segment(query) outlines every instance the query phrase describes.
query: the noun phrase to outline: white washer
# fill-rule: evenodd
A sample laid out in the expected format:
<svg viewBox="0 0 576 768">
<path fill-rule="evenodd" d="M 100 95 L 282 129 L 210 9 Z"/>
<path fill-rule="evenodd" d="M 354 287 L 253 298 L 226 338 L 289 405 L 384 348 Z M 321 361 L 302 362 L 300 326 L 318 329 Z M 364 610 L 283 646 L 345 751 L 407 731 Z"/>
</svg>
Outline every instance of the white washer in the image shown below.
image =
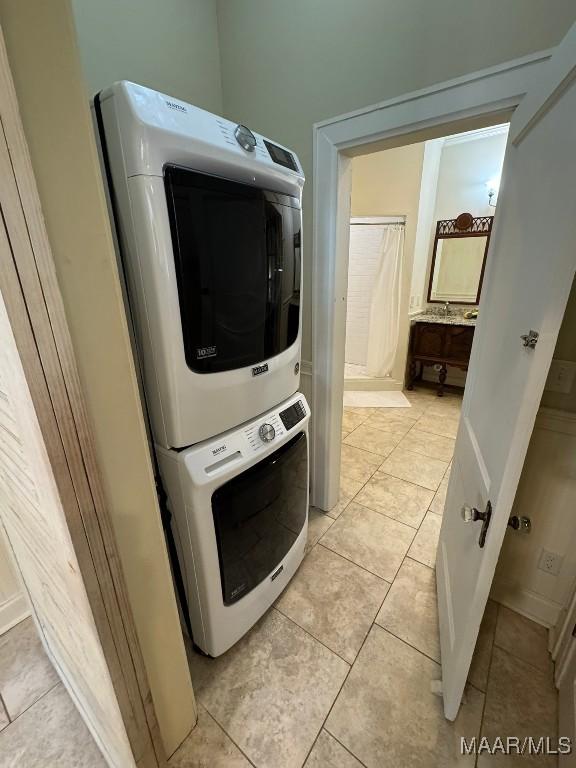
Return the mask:
<svg viewBox="0 0 576 768">
<path fill-rule="evenodd" d="M 271 408 L 295 392 L 299 386 L 301 323 L 301 200 L 304 176 L 296 154 L 250 130 L 161 93 L 124 81 L 115 84 L 95 96 L 94 105 L 120 242 L 155 442 L 166 448 L 182 448 L 227 430 Z"/>
<path fill-rule="evenodd" d="M 157 455 L 172 514 L 172 523 L 186 590 L 194 642 L 208 655 L 217 656 L 225 652 L 246 633 L 279 596 L 296 571 L 304 555 L 308 523 L 308 436 L 309 408 L 303 394 L 297 393 L 278 406 L 235 429 L 180 452 L 158 448 Z"/>
</svg>

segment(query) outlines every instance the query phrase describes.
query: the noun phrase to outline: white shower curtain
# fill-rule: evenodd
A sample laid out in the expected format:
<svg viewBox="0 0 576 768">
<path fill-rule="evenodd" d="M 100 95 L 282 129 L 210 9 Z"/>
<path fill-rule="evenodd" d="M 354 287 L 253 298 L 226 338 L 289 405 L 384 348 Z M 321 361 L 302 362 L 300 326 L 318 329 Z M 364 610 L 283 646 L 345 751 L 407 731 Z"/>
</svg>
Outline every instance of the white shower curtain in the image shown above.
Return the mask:
<svg viewBox="0 0 576 768">
<path fill-rule="evenodd" d="M 405 224 L 387 224 L 382 229 L 382 236 L 378 266 L 373 285 L 369 313 L 367 359 L 366 367 L 368 375 L 374 377 L 390 377 L 398 345 L 400 318 L 401 282 Z"/>
</svg>

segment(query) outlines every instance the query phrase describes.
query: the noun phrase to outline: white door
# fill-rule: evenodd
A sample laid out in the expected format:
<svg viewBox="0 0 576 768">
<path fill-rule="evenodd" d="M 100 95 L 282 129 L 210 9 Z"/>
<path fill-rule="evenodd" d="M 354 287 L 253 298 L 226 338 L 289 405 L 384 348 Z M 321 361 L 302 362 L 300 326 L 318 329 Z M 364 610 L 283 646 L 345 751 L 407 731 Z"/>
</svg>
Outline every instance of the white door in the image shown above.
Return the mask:
<svg viewBox="0 0 576 768">
<path fill-rule="evenodd" d="M 575 24 L 519 106 L 512 121 L 502 180 L 502 188 L 492 237 L 479 314 L 437 556 L 437 577 L 445 716 L 452 720 L 456 717 L 514 497 L 576 267 L 576 36 Z M 483 520 L 465 522 L 460 515 L 464 506 L 484 514 L 489 501 L 493 510 L 483 549 L 479 543 Z M 535 348 L 525 346 L 522 338 L 532 330 L 539 334 Z"/>
<path fill-rule="evenodd" d="M 571 745 L 576 744 L 576 626 L 575 622 L 576 612 L 576 594 L 574 594 L 561 634 L 558 645 L 560 646 L 555 657 L 555 682 L 559 690 L 559 734 L 563 737 L 570 739 Z M 561 752 L 559 763 L 562 768 L 576 768 L 576 750 L 567 750 L 565 745 L 560 744 Z"/>
</svg>

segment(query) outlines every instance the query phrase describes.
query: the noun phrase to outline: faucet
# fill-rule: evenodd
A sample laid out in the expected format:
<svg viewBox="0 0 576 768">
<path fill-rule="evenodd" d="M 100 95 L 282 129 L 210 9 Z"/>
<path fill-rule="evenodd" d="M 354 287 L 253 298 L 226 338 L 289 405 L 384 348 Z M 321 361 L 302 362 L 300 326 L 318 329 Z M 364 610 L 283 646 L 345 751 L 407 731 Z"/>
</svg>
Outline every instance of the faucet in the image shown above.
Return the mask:
<svg viewBox="0 0 576 768">
<path fill-rule="evenodd" d="M 446 301 L 444 305 L 444 316 L 447 317 L 450 313 L 450 305 L 448 301 Z"/>
</svg>

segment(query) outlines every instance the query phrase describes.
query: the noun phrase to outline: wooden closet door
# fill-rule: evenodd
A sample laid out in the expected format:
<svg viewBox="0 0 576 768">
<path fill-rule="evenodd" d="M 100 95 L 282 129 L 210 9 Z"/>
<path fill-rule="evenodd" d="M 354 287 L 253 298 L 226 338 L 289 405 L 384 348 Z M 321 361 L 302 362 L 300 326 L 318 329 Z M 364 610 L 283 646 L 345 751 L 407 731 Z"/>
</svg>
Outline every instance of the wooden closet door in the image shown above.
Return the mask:
<svg viewBox="0 0 576 768">
<path fill-rule="evenodd" d="M 49 655 L 109 764 L 129 768 L 135 764 L 94 620 L 81 570 L 71 538 L 57 485 L 52 470 L 3 298 L 0 293 L 0 520 L 6 531 L 30 599 L 38 630 Z M 11 250 L 4 226 L 0 230 L 0 250 L 4 256 Z"/>
</svg>

